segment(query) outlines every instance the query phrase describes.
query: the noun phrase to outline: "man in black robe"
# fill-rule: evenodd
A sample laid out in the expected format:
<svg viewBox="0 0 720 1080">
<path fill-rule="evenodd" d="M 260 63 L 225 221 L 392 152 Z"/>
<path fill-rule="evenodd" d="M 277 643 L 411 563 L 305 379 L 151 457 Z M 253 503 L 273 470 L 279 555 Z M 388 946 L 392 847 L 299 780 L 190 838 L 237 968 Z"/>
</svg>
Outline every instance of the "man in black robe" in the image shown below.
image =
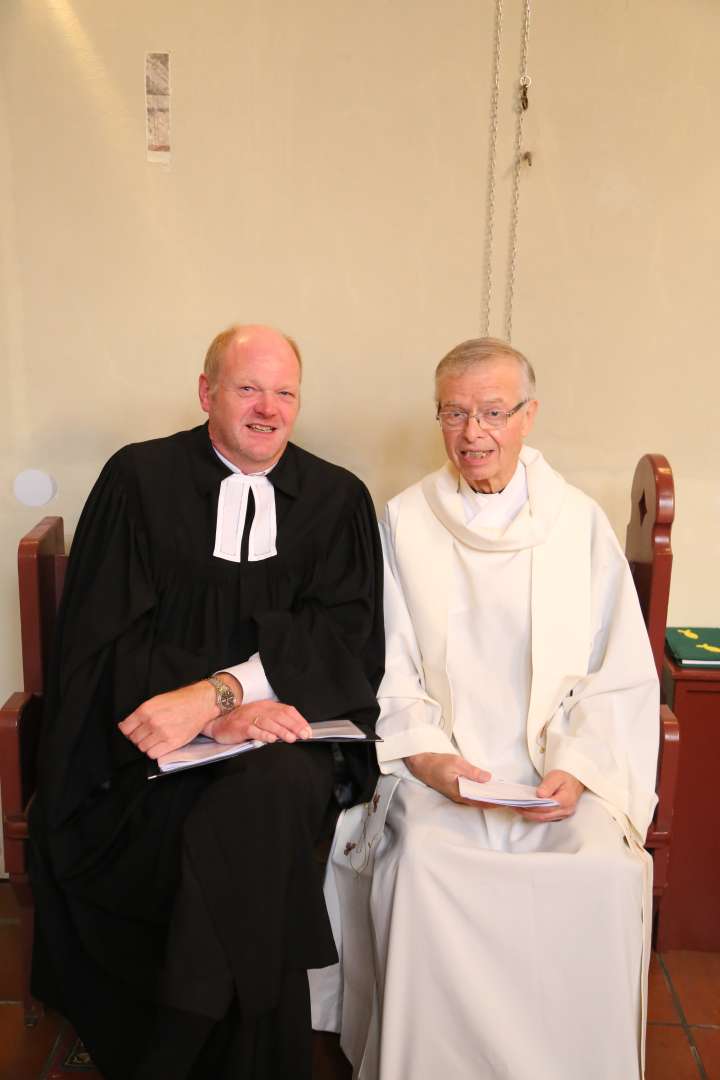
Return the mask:
<svg viewBox="0 0 720 1080">
<path fill-rule="evenodd" d="M 346 716 L 371 733 L 384 656 L 381 561 L 374 511 L 367 491 L 355 476 L 288 442 L 299 406 L 300 358 L 293 341 L 266 327 L 240 325 L 218 336 L 209 349 L 198 392 L 208 425 L 120 450 L 107 463 L 83 511 L 71 550 L 49 683 L 36 798 L 31 815 L 32 867 L 36 912 L 34 991 L 71 1019 L 101 1072 L 110 1080 L 311 1076 L 308 969 L 334 963 L 336 954 L 323 897 L 315 845 L 333 824 L 339 783 L 353 802 L 368 798 L 376 776 L 372 743 L 338 750 L 310 740 L 308 722 Z M 228 743 L 255 738 L 274 745 L 229 760 L 149 780 L 149 763 L 203 732 Z"/>
</svg>

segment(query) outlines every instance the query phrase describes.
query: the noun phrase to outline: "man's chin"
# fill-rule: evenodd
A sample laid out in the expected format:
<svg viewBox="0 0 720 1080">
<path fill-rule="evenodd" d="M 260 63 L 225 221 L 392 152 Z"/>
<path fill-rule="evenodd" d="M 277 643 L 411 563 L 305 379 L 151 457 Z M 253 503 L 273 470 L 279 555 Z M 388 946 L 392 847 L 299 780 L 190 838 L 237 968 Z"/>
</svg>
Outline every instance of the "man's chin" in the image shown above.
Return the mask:
<svg viewBox="0 0 720 1080">
<path fill-rule="evenodd" d="M 232 448 L 232 452 L 223 452 L 225 456 L 244 472 L 256 472 L 268 469 L 278 461 L 287 446 L 288 438 L 269 440 L 263 445 L 254 440 L 252 445 L 246 444 Z"/>
<path fill-rule="evenodd" d="M 253 448 L 251 452 L 246 455 L 248 459 L 253 462 L 258 469 L 263 469 L 268 468 L 279 460 L 287 444 L 286 442 L 282 442 L 266 448 Z"/>
</svg>

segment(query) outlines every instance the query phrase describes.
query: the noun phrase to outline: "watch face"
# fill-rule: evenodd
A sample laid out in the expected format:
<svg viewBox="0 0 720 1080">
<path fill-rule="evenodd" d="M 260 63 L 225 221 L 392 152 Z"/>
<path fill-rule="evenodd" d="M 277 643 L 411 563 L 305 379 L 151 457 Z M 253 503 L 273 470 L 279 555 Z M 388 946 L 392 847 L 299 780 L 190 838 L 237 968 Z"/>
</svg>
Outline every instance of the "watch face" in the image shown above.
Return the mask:
<svg viewBox="0 0 720 1080">
<path fill-rule="evenodd" d="M 229 711 L 235 707 L 236 701 L 234 693 L 231 687 L 215 676 L 212 676 L 208 678 L 215 690 L 217 707 L 223 712 Z"/>
<path fill-rule="evenodd" d="M 223 713 L 229 713 L 231 709 L 235 707 L 235 698 L 234 694 L 230 688 L 226 683 L 220 683 L 221 687 L 218 698 L 218 703 Z"/>
</svg>

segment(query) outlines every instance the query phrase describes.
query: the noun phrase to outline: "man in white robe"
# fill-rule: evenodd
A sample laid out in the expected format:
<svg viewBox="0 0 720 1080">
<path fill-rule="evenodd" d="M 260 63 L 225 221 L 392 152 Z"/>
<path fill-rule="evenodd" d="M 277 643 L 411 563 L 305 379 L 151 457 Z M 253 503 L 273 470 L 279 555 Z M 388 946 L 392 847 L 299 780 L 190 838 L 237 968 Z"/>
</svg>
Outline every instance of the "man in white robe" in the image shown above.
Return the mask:
<svg viewBox="0 0 720 1080">
<path fill-rule="evenodd" d="M 651 897 L 651 861 L 642 846 L 654 807 L 658 728 L 658 687 L 651 651 L 627 562 L 600 507 L 551 469 L 540 453 L 523 445 L 537 409 L 533 370 L 524 356 L 498 340 L 478 339 L 454 348 L 437 368 L 437 409 L 449 462 L 389 502 L 382 524 L 386 561 L 386 674 L 381 686 L 378 752 L 382 776 L 373 802 L 344 816 L 331 860 L 342 906 L 343 966 L 342 1042 L 360 1080 L 632 1080 L 642 1077 Z M 484 782 L 490 778 L 528 784 L 557 805 L 519 810 L 487 806 L 460 797 L 458 777 Z"/>
</svg>

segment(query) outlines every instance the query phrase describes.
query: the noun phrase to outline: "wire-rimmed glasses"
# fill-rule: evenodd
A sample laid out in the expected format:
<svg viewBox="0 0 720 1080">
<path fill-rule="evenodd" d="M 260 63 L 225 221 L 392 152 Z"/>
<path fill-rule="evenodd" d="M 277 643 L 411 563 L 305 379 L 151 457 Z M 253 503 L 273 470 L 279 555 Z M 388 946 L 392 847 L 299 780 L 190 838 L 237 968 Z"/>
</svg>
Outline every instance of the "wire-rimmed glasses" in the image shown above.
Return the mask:
<svg viewBox="0 0 720 1080">
<path fill-rule="evenodd" d="M 470 419 L 474 419 L 479 426 L 490 429 L 501 429 L 506 427 L 508 420 L 522 408 L 530 399 L 525 399 L 509 410 L 504 410 L 494 407 L 483 409 L 475 413 L 471 413 L 455 406 L 444 406 L 438 405 L 436 416 L 442 427 L 451 430 L 456 430 L 464 428 Z"/>
</svg>

